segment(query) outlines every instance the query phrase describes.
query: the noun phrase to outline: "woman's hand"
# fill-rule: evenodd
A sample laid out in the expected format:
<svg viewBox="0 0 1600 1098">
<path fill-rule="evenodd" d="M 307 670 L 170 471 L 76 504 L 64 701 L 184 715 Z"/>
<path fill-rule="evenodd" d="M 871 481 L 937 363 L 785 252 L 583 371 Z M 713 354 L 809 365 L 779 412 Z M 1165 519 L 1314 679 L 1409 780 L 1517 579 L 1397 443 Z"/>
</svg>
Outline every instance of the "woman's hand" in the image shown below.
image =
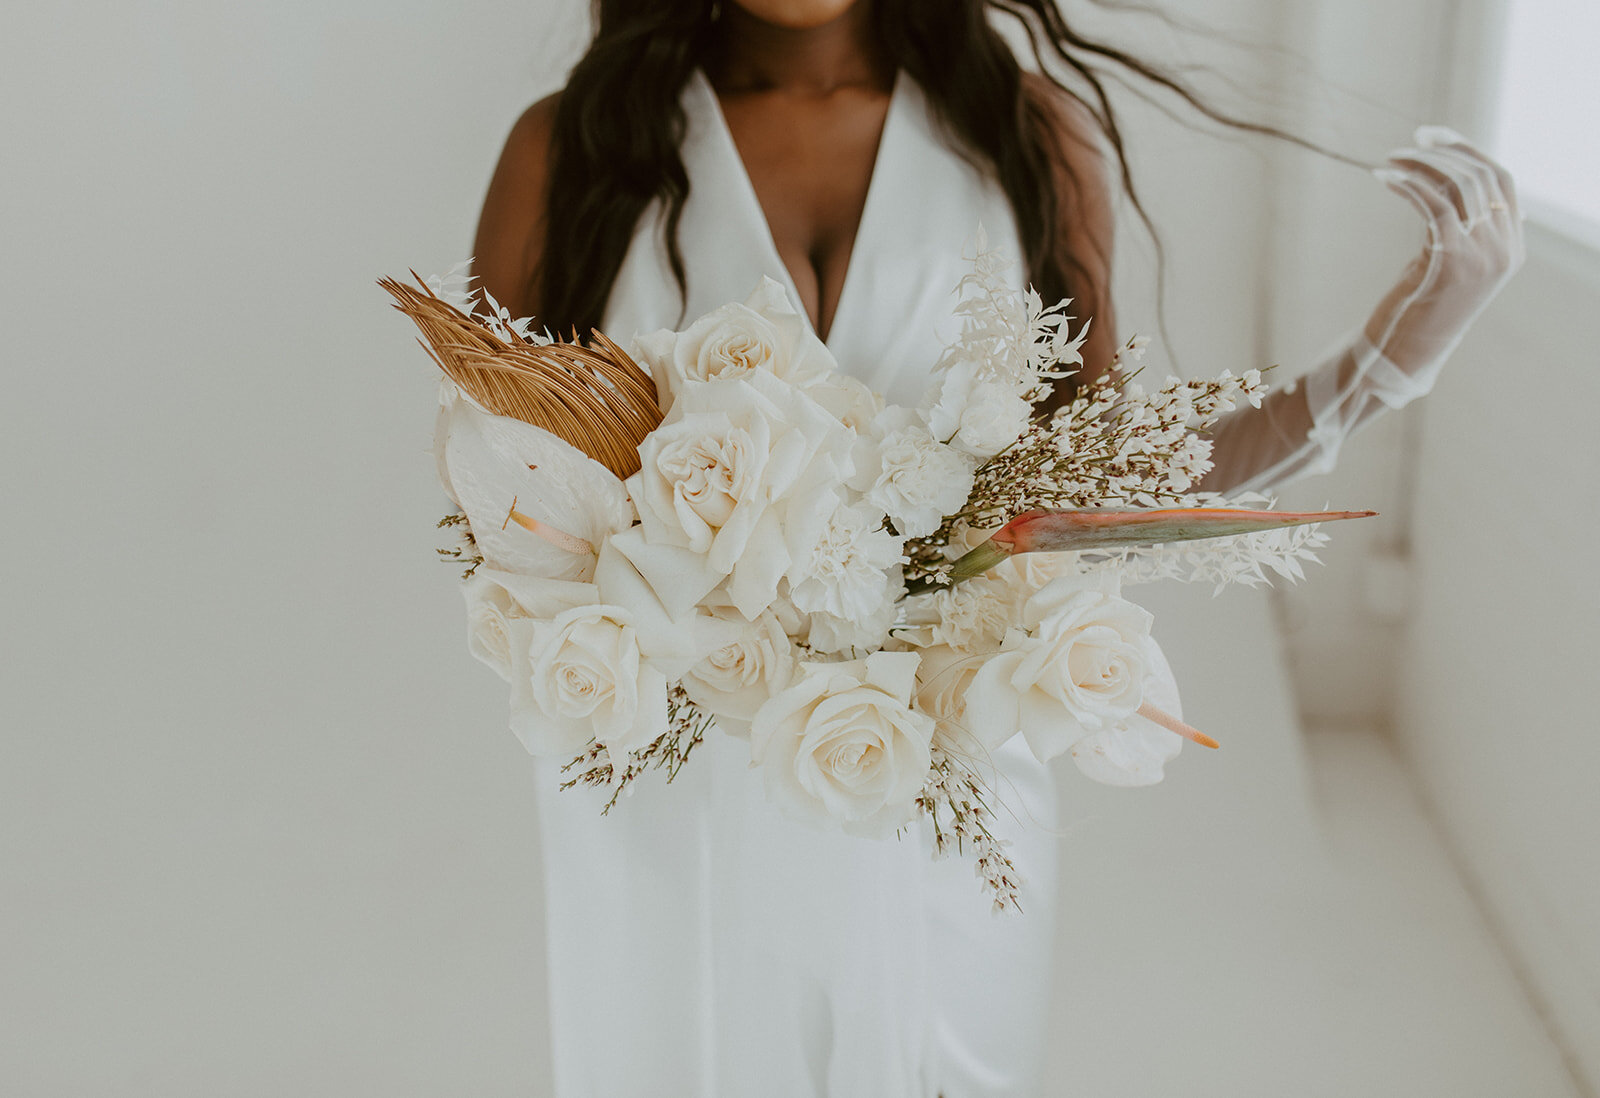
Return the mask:
<svg viewBox="0 0 1600 1098">
<path fill-rule="evenodd" d="M 1416 396 L 1429 390 L 1441 364 L 1476 317 L 1523 263 L 1525 254 L 1522 220 L 1512 177 L 1505 169 L 1448 128 L 1428 126 L 1416 131 L 1417 147 L 1397 150 L 1375 175 L 1414 206 L 1425 219 L 1426 239 L 1423 250 L 1370 318 L 1365 329 L 1366 340 L 1410 379 L 1398 388 L 1414 390 Z"/>
<path fill-rule="evenodd" d="M 1240 409 L 1214 428 L 1213 470 L 1199 485 L 1209 491 L 1266 490 L 1304 474 L 1331 470 L 1343 441 L 1384 408 L 1397 408 L 1430 391 L 1442 366 L 1477 317 L 1523 263 L 1525 254 L 1522 220 L 1512 178 L 1504 168 L 1449 129 L 1427 125 L 1415 133 L 1416 147 L 1398 150 L 1375 175 L 1416 207 L 1425 220 L 1425 246 L 1360 330 L 1353 333 L 1340 350 L 1305 375 L 1302 384 L 1271 393 L 1259 409 Z"/>
</svg>

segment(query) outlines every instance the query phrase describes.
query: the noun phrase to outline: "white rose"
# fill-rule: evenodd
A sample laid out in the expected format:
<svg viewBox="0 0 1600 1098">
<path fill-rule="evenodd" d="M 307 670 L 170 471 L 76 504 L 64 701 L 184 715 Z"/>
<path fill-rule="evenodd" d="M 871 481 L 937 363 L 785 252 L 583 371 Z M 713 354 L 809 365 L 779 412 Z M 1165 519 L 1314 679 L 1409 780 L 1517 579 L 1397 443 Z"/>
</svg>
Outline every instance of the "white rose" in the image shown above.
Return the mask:
<svg viewBox="0 0 1600 1098">
<path fill-rule="evenodd" d="M 698 600 L 726 576 L 729 599 L 751 620 L 771 603 L 791 559 L 784 533 L 790 513 L 811 514 L 848 474 L 851 433 L 803 394 L 778 379 L 758 372 L 741 379 L 705 382 L 685 389 L 664 422 L 640 445 L 641 470 L 626 483 L 640 511 L 642 542 L 618 541 L 618 547 L 660 592 L 657 573 L 675 573 L 686 585 L 684 599 Z M 652 546 L 664 547 L 660 563 L 648 559 Z"/>
<path fill-rule="evenodd" d="M 752 724 L 752 758 L 761 768 L 769 796 L 790 812 L 814 821 L 832 821 L 849 833 L 866 837 L 887 837 L 914 818 L 916 797 L 927 781 L 934 721 L 911 707 L 918 658 L 915 654 L 880 652 L 859 660 L 833 664 L 805 664 L 798 680 L 758 709 Z"/>
<path fill-rule="evenodd" d="M 682 682 L 691 699 L 718 718 L 718 727 L 731 734 L 748 736 L 748 722 L 766 700 L 789 685 L 795 671 L 794 649 L 776 614 L 769 610 L 750 623 L 735 609 L 712 609 L 711 616 L 727 628 L 723 643 L 701 659 L 683 677 Z"/>
<path fill-rule="evenodd" d="M 481 565 L 463 585 L 463 593 L 467 606 L 469 652 L 507 682 L 512 682 L 515 660 L 513 653 L 513 621 L 527 621 L 527 617 L 511 598 L 503 586 L 483 575 L 485 567 Z M 528 638 L 524 631 L 520 641 L 524 647 Z"/>
<path fill-rule="evenodd" d="M 852 621 L 880 617 L 885 602 L 891 602 L 901 588 L 899 578 L 903 539 L 883 528 L 884 513 L 865 504 L 836 503 L 830 508 L 821 503 L 828 513 L 818 529 L 797 523 L 797 529 L 806 529 L 807 539 L 794 545 L 793 562 L 788 574 L 792 604 L 803 613 L 821 612 Z"/>
<path fill-rule="evenodd" d="M 863 435 L 869 431 L 871 423 L 885 408 L 884 398 L 859 380 L 846 374 L 835 371 L 805 386 L 806 394 L 816 401 L 843 425 Z"/>
<path fill-rule="evenodd" d="M 1016 597 L 1016 603 L 1019 608 L 1035 593 L 1057 578 L 1079 575 L 1078 553 L 1074 552 L 1028 552 L 1012 554 L 989 571 L 988 575 L 1009 584 Z"/>
<path fill-rule="evenodd" d="M 921 661 L 917 675 L 916 707 L 936 721 L 935 742 L 953 755 L 987 762 L 987 755 L 1009 740 L 1018 731 L 1014 725 L 990 719 L 984 714 L 970 714 L 967 700 L 968 688 L 987 657 L 958 650 L 944 644 L 919 650 Z"/>
<path fill-rule="evenodd" d="M 513 728 L 532 754 L 571 757 L 582 751 L 592 737 L 606 747 L 614 761 L 649 744 L 666 731 L 666 677 L 642 656 L 632 615 L 625 608 L 596 604 L 576 607 L 534 624 L 528 650 L 527 696 L 532 706 L 513 705 Z"/>
<path fill-rule="evenodd" d="M 553 616 L 563 610 L 595 601 L 595 587 L 586 583 L 558 581 L 502 571 L 483 563 L 461 584 L 468 618 L 468 645 L 470 653 L 510 683 L 523 672 L 527 665 L 526 650 L 533 619 Z"/>
<path fill-rule="evenodd" d="M 1024 604 L 1022 626 L 1008 631 L 999 651 L 976 673 L 968 690 L 968 709 L 1022 731 L 1035 755 L 1044 762 L 1068 751 L 1076 742 L 1093 733 L 1112 728 L 1134 715 L 1144 698 L 1145 683 L 1151 672 L 1150 614 L 1135 604 L 1083 583 L 1077 576 L 1053 580 Z"/>
<path fill-rule="evenodd" d="M 1074 744 L 1071 753 L 1075 763 L 1084 774 L 1095 781 L 1116 786 L 1142 786 L 1160 783 L 1164 774 L 1164 764 L 1180 753 L 1183 738 L 1137 714 L 1113 727 L 1093 733 Z M 1159 647 L 1152 639 L 1149 650 L 1153 667 L 1145 692 L 1147 701 L 1174 717 L 1182 719 L 1181 704 L 1172 671 Z"/>
<path fill-rule="evenodd" d="M 761 370 L 799 386 L 809 385 L 837 367 L 829 351 L 810 331 L 805 320 L 788 299 L 782 285 L 764 276 L 743 303 L 728 303 L 695 320 L 681 333 L 664 329 L 635 339 L 631 353 L 652 372 L 664 410 L 670 407 L 691 383 L 744 377 Z"/>
</svg>

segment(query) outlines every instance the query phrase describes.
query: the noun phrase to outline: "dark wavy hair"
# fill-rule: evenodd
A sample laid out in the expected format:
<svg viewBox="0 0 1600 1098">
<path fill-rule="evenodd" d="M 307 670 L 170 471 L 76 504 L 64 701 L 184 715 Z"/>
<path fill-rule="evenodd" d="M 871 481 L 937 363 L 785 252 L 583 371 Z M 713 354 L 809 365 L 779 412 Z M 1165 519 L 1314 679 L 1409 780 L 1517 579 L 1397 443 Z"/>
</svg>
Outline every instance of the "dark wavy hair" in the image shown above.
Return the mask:
<svg viewBox="0 0 1600 1098">
<path fill-rule="evenodd" d="M 1067 24 L 1054 0 L 861 0 L 873 4 L 875 29 L 888 56 L 920 83 L 943 126 L 959 138 L 964 157 L 989 161 L 1015 213 L 1028 279 L 1047 303 L 1074 296 L 1088 275 L 1071 233 L 1056 230 L 1071 197 L 1058 192 L 1061 179 L 1074 179 L 1046 105 L 1025 91 L 1022 68 L 1006 40 L 990 22 L 991 10 L 1012 17 L 1023 27 L 1039 69 L 1055 86 L 1084 106 L 1102 132 L 1125 190 L 1160 252 L 1161 246 L 1129 171 L 1122 130 L 1105 89 L 1108 77 L 1169 94 L 1199 114 L 1232 129 L 1276 137 L 1323 153 L 1323 149 L 1269 125 L 1239 119 L 1213 108 L 1183 81 L 1113 46 L 1082 37 Z M 687 126 L 680 93 L 711 41 L 713 0 L 593 0 L 593 41 L 573 70 L 558 102 L 551 149 L 545 248 L 523 298 L 540 302 L 540 322 L 553 333 L 597 328 L 640 214 L 657 198 L 665 200 L 668 259 L 681 294 L 687 281 L 676 232 L 690 185 L 679 150 Z M 1062 64 L 1080 86 L 1070 88 L 1049 72 Z M 1151 9 L 1118 0 L 1105 0 L 1105 6 L 1150 13 Z"/>
</svg>

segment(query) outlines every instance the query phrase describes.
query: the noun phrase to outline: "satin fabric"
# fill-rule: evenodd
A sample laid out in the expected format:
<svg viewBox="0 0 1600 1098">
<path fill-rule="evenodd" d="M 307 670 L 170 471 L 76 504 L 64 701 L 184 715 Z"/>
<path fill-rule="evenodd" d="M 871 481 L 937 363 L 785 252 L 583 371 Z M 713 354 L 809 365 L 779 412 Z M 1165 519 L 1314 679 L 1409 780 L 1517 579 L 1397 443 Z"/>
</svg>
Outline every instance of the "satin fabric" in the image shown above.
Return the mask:
<svg viewBox="0 0 1600 1098">
<path fill-rule="evenodd" d="M 990 780 L 1016 814 L 1000 822 L 1025 881 L 1025 915 L 994 915 L 968 859 L 931 860 L 931 837 L 921 821 L 897 840 L 876 841 L 831 834 L 782 815 L 766 798 L 746 742 L 717 732 L 707 738 L 672 784 L 651 772 L 603 819 L 597 791 L 556 789 L 563 776 L 553 762 L 536 763 L 545 885 L 552 1050 L 556 1098 L 816 1098 L 1009 1098 L 1038 1092 L 1049 1010 L 1056 901 L 1055 789 L 1049 773 L 1015 736 L 996 756 Z M 1014 218 L 998 183 L 966 162 L 940 130 L 919 85 L 902 70 L 896 80 L 864 211 L 827 345 L 842 368 L 897 403 L 916 404 L 945 342 L 958 331 L 955 288 L 971 265 L 978 225 L 1017 262 L 1011 274 L 1019 288 L 1023 276 Z M 678 232 L 689 283 L 682 301 L 668 263 L 659 205 L 642 216 L 606 308 L 603 330 L 623 344 L 634 334 L 679 327 L 727 301 L 743 300 L 763 274 L 777 279 L 800 304 L 709 81 L 697 68 L 682 92 L 688 123 L 682 151 L 691 187 Z"/>
</svg>

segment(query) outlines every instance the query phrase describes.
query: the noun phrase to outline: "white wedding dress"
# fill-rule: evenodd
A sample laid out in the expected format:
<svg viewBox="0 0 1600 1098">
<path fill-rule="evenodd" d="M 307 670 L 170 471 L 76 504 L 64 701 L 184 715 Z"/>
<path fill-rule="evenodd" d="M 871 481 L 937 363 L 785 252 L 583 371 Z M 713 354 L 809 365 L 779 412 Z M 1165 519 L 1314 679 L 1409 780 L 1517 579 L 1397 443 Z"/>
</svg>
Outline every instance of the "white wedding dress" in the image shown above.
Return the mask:
<svg viewBox="0 0 1600 1098">
<path fill-rule="evenodd" d="M 924 824 L 897 840 L 875 841 L 830 834 L 784 816 L 768 802 L 744 741 L 713 732 L 670 786 L 653 771 L 603 819 L 595 790 L 561 790 L 557 763 L 538 761 L 538 794 L 546 884 L 549 989 L 556 1098 L 1009 1098 L 1038 1092 L 1049 1014 L 1056 899 L 1056 799 L 1049 773 L 1015 736 L 997 756 L 991 776 L 1015 816 L 1001 820 L 1024 884 L 1024 914 L 995 916 L 967 858 L 932 861 Z M 841 366 L 896 403 L 915 404 L 943 345 L 959 328 L 952 311 L 957 283 L 970 269 L 977 228 L 1017 260 L 1011 275 L 1020 289 L 1023 271 L 1013 215 L 1001 189 L 947 146 L 920 88 L 903 69 L 896 80 L 857 237 L 827 345 Z M 691 186 L 678 233 L 689 282 L 685 313 L 670 271 L 656 205 L 642 217 L 608 303 L 602 329 L 625 344 L 632 333 L 679 327 L 722 303 L 743 299 L 765 274 L 796 293 L 709 82 L 697 68 L 682 93 L 688 124 L 682 152 Z"/>
</svg>

